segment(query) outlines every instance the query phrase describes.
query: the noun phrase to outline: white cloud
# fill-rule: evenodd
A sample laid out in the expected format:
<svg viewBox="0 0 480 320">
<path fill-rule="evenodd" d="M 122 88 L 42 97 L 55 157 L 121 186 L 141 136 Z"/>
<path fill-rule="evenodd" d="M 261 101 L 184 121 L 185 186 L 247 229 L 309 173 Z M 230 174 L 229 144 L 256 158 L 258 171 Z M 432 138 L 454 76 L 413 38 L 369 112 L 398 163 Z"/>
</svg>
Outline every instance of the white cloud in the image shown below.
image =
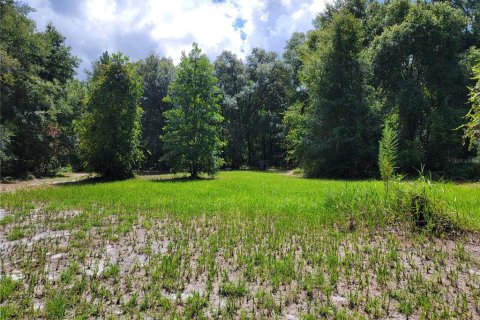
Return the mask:
<svg viewBox="0 0 480 320">
<path fill-rule="evenodd" d="M 224 50 L 230 50 L 243 58 L 255 47 L 261 47 L 267 50 L 281 51 L 292 32 L 311 30 L 311 23 L 317 13 L 323 9 L 327 0 L 226 0 L 222 1 L 202 0 L 177 1 L 161 0 L 90 0 L 78 1 L 56 0 L 25 0 L 27 4 L 38 10 L 31 14 L 41 30 L 50 20 L 67 38 L 67 43 L 72 47 L 72 51 L 83 60 L 82 68 L 87 68 L 105 49 L 110 52 L 121 51 L 131 56 L 133 60 L 145 57 L 149 51 L 154 50 L 165 56 L 169 56 L 178 62 L 182 50 L 189 51 L 192 42 L 198 42 L 200 47 L 209 57 L 213 58 Z"/>
</svg>

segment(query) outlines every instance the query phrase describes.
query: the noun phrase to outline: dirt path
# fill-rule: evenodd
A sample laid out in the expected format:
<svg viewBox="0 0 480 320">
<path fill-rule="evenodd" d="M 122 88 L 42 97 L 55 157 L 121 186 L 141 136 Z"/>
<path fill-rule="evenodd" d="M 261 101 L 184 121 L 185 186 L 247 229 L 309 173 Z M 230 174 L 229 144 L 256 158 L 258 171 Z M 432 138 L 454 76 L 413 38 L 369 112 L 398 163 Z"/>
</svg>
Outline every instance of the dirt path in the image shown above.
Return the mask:
<svg viewBox="0 0 480 320">
<path fill-rule="evenodd" d="M 30 188 L 36 188 L 54 185 L 57 184 L 76 181 L 84 179 L 88 177 L 88 173 L 69 173 L 64 176 L 60 177 L 48 178 L 37 179 L 22 181 L 15 181 L 11 183 L 0 183 L 0 192 L 13 192 L 19 189 Z"/>
</svg>

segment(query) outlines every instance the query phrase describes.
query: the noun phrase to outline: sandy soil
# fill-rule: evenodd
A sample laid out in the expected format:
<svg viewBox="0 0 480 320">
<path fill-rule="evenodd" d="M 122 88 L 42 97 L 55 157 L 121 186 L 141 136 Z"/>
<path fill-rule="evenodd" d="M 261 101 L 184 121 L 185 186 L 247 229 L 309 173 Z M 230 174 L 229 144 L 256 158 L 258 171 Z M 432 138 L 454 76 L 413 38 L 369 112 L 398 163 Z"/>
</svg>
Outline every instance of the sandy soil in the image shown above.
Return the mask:
<svg viewBox="0 0 480 320">
<path fill-rule="evenodd" d="M 82 180 L 87 178 L 90 175 L 86 173 L 69 173 L 64 176 L 60 177 L 48 178 L 35 179 L 31 180 L 20 180 L 14 181 L 10 183 L 0 183 L 0 192 L 13 192 L 19 189 L 30 188 L 37 188 L 49 186 L 53 185 Z"/>
</svg>

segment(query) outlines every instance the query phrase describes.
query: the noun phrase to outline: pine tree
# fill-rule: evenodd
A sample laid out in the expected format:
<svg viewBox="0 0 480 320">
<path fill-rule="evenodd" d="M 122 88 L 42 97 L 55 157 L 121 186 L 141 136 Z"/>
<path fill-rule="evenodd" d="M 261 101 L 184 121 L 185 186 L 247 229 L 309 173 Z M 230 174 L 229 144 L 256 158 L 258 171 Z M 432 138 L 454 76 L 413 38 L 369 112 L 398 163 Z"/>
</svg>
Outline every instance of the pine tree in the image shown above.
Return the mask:
<svg viewBox="0 0 480 320">
<path fill-rule="evenodd" d="M 181 62 L 178 67 L 176 79 L 170 86 L 167 100 L 174 105 L 172 109 L 164 113 L 166 124 L 162 138 L 166 153 L 163 158 L 167 163 L 172 172 L 188 172 L 192 178 L 197 178 L 201 172 L 211 175 L 216 174 L 223 163 L 220 153 L 222 143 L 219 137 L 220 131 L 220 125 L 223 120 L 218 103 L 220 96 L 220 91 L 217 85 L 217 79 L 213 76 L 214 70 L 206 55 L 202 54 L 197 44 L 194 43 L 191 51 L 188 55 L 182 54 Z"/>
</svg>

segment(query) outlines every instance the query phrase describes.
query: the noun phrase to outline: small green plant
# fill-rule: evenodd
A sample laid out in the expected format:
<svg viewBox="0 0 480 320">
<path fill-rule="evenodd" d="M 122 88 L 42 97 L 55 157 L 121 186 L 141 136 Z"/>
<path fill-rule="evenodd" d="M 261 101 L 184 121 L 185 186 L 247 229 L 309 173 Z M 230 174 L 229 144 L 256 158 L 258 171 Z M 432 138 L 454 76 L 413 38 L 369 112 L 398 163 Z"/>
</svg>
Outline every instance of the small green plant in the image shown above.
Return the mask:
<svg viewBox="0 0 480 320">
<path fill-rule="evenodd" d="M 382 133 L 382 137 L 379 144 L 379 156 L 378 163 L 381 176 L 382 179 L 387 186 L 389 181 L 394 177 L 396 167 L 396 163 L 398 140 L 397 135 L 395 131 L 391 126 L 387 124 L 384 128 Z"/>
<path fill-rule="evenodd" d="M 4 226 L 13 222 L 14 220 L 13 216 L 7 216 L 2 219 L 0 219 L 0 226 Z"/>
<path fill-rule="evenodd" d="M 195 318 L 198 319 L 205 318 L 204 314 L 203 309 L 208 306 L 208 301 L 205 297 L 201 296 L 198 292 L 195 292 L 187 299 L 185 309 L 185 316 L 187 319 L 191 319 Z"/>
<path fill-rule="evenodd" d="M 19 227 L 14 227 L 10 232 L 7 237 L 7 240 L 12 241 L 18 240 L 24 237 L 25 236 L 24 233 L 23 229 Z"/>
<path fill-rule="evenodd" d="M 237 283 L 227 282 L 222 285 L 219 290 L 219 292 L 222 296 L 238 298 L 243 297 L 247 292 L 246 286 L 244 282 L 240 281 Z"/>
<path fill-rule="evenodd" d="M 118 276 L 120 272 L 120 266 L 117 264 L 109 263 L 111 264 L 108 264 L 103 273 L 103 277 L 106 278 L 113 278 Z"/>
<path fill-rule="evenodd" d="M 45 311 L 47 318 L 52 319 L 61 319 L 65 317 L 66 310 L 68 306 L 68 296 L 61 293 L 54 293 L 47 301 L 45 307 Z"/>
<path fill-rule="evenodd" d="M 474 75 L 474 79 L 476 82 L 476 86 L 470 88 L 470 98 L 469 100 L 472 106 L 469 112 L 466 117 L 469 122 L 465 125 L 463 127 L 465 131 L 464 139 L 469 141 L 469 147 L 471 150 L 474 146 L 478 146 L 478 142 L 480 141 L 480 91 L 480 60 L 473 68 Z"/>
<path fill-rule="evenodd" d="M 6 299 L 16 290 L 20 287 L 20 282 L 14 280 L 10 277 L 1 276 L 0 279 L 0 303 L 4 301 Z"/>
</svg>

